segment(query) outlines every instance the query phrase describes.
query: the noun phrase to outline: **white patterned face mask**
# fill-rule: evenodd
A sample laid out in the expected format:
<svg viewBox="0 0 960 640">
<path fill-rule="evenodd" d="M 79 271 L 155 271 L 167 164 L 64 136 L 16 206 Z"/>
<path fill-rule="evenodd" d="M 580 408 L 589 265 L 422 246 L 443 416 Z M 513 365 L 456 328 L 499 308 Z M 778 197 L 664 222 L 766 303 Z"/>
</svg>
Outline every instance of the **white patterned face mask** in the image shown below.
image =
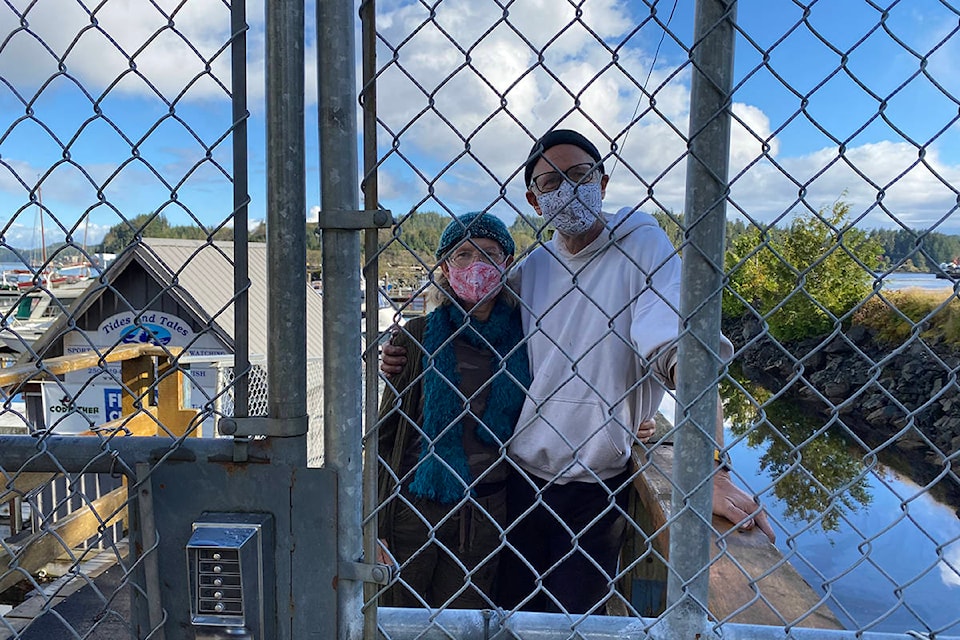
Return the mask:
<svg viewBox="0 0 960 640">
<path fill-rule="evenodd" d="M 556 190 L 536 196 L 543 217 L 562 234 L 571 236 L 583 234 L 590 229 L 601 215 L 602 198 L 600 182 L 596 182 L 577 185 L 564 181 Z"/>
</svg>

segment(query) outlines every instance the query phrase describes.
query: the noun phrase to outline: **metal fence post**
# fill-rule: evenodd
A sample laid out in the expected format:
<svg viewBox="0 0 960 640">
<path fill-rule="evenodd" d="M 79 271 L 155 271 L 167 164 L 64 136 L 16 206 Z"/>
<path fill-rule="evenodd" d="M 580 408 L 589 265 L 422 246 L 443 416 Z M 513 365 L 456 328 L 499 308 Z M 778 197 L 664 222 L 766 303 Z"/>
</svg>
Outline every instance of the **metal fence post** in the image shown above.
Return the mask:
<svg viewBox="0 0 960 640">
<path fill-rule="evenodd" d="M 277 424 L 302 418 L 307 414 L 306 376 L 306 231 L 304 85 L 304 5 L 298 0 L 268 0 L 266 7 L 266 120 L 267 188 L 266 198 L 267 226 L 267 325 L 269 334 L 267 408 L 268 417 Z M 293 565 L 292 556 L 276 561 L 277 603 L 288 602 L 295 612 L 309 611 L 316 606 L 317 595 L 307 588 L 308 581 Z M 298 435 L 294 437 L 270 437 L 274 463 L 285 462 L 295 467 L 306 467 L 306 436 Z M 278 609 L 278 637 L 293 637 L 299 625 Z M 235 369 L 242 377 L 249 373 L 249 363 L 238 361 L 245 370 Z M 263 487 L 264 492 L 275 491 L 280 487 Z M 242 411 L 245 416 L 247 398 L 243 397 Z M 298 614 L 302 625 L 309 616 Z"/>
<path fill-rule="evenodd" d="M 303 74 L 304 46 L 304 7 L 295 0 L 271 0 L 267 5 L 267 71 L 266 75 L 267 165 L 268 328 L 271 344 L 267 357 L 269 377 L 268 394 L 268 416 L 275 420 L 296 419 L 306 417 L 306 244 L 304 84 Z M 275 438 L 275 450 L 293 465 L 306 465 L 305 436 L 290 437 Z"/>
<path fill-rule="evenodd" d="M 322 266 L 324 289 L 323 322 L 324 377 L 327 382 L 337 382 L 336 392 L 324 394 L 324 441 L 326 466 L 338 474 L 337 526 L 339 563 L 356 562 L 362 557 L 362 481 L 361 356 L 360 273 L 359 231 L 325 228 L 322 240 Z M 356 70 L 353 1 L 330 0 L 317 3 L 318 75 L 321 184 L 321 213 L 358 211 L 359 201 Z M 341 579 L 338 583 L 338 637 L 344 640 L 362 637 L 362 582 Z"/>
<path fill-rule="evenodd" d="M 678 431 L 675 441 L 672 506 L 676 519 L 671 527 L 666 629 L 669 637 L 694 638 L 706 632 L 712 509 L 712 481 L 704 481 L 713 472 L 714 433 L 717 415 L 716 389 L 719 358 L 725 218 L 730 130 L 730 114 L 734 42 L 735 0 L 699 0 L 696 4 L 694 44 L 691 54 L 693 65 L 684 219 L 686 228 L 683 249 L 681 315 L 685 322 L 678 353 Z"/>
<path fill-rule="evenodd" d="M 234 339 L 234 417 L 245 417 L 249 416 L 249 305 L 248 286 L 249 282 L 248 235 L 248 206 L 250 201 L 248 187 L 248 133 L 246 41 L 247 24 L 245 2 L 233 2 L 231 6 L 231 67 L 232 111 L 234 123 L 233 133 L 234 255 L 235 324 Z"/>
<path fill-rule="evenodd" d="M 375 210 L 379 202 L 377 162 L 378 149 L 377 145 L 376 24 L 376 0 L 362 0 L 360 5 L 362 65 L 363 147 L 363 180 L 361 185 L 365 210 Z M 367 340 L 364 356 L 364 392 L 366 433 L 363 449 L 364 456 L 363 493 L 364 502 L 363 517 L 363 552 L 365 558 L 375 559 L 378 531 L 378 518 L 375 514 L 379 502 L 378 483 L 378 442 L 376 428 L 379 410 L 379 381 L 378 370 L 379 348 Z M 364 233 L 364 256 L 366 261 L 363 277 L 367 283 L 379 282 L 379 267 L 378 252 L 379 236 L 378 229 L 367 229 Z M 364 639 L 377 638 L 378 602 L 375 598 L 377 590 L 376 585 L 367 585 L 364 590 Z M 365 308 L 372 310 L 366 314 L 364 331 L 367 336 L 378 335 L 379 315 L 371 312 L 379 303 L 379 289 L 369 285 L 366 289 Z"/>
</svg>

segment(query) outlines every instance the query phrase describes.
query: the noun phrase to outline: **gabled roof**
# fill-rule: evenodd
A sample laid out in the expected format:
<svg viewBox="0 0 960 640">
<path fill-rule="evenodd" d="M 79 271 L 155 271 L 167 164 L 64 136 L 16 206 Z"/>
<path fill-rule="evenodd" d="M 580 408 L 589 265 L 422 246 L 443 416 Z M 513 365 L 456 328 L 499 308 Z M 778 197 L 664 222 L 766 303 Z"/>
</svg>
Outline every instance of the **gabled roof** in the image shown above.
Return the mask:
<svg viewBox="0 0 960 640">
<path fill-rule="evenodd" d="M 122 272 L 135 262 L 162 285 L 181 306 L 191 311 L 204 324 L 208 324 L 232 350 L 234 342 L 234 243 L 227 241 L 210 241 L 158 238 L 143 238 L 141 242 L 122 253 L 101 278 L 107 286 L 113 284 Z M 248 293 L 249 316 L 248 329 L 250 355 L 265 355 L 269 349 L 267 323 L 267 252 L 265 243 L 248 243 L 248 276 L 251 284 Z M 303 285 L 307 303 L 307 358 L 320 357 L 322 353 L 322 297 L 307 284 L 304 270 Z M 67 318 L 62 316 L 35 342 L 34 351 L 39 354 L 52 341 L 63 334 Z M 99 293 L 90 294 L 91 289 L 69 310 L 75 318 L 94 305 Z M 99 291 L 107 291 L 102 285 Z"/>
</svg>

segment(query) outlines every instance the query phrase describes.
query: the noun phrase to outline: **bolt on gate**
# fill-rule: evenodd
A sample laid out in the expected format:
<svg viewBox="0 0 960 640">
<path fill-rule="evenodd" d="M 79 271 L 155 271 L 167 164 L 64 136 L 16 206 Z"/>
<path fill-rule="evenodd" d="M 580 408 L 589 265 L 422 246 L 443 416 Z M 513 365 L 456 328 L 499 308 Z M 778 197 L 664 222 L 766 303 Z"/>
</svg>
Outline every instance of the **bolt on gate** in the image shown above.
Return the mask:
<svg viewBox="0 0 960 640">
<path fill-rule="evenodd" d="M 958 302 L 948 266 L 950 218 L 957 208 L 955 78 L 945 61 L 957 45 L 960 10 L 951 3 L 726 2 L 465 2 L 264 2 L 262 15 L 241 3 L 189 0 L 134 9 L 109 1 L 99 4 L 37 2 L 0 8 L 3 118 L 0 157 L 11 197 L 1 242 L 14 286 L 5 291 L 2 333 L 11 361 L 0 373 L 4 404 L 0 457 L 7 528 L 0 546 L 0 589 L 27 597 L 2 616 L 0 638 L 694 638 L 956 637 L 960 620 L 948 603 L 960 579 L 957 524 L 934 516 L 957 499 L 957 352 L 946 328 Z M 448 276 L 459 261 L 505 266 L 499 294 L 518 340 L 506 348 Z M 602 229 L 578 260 L 547 207 L 590 212 L 593 192 L 604 202 Z M 939 270 L 947 287 L 925 308 L 888 286 L 906 265 Z M 379 346 L 390 340 L 373 308 L 398 323 L 393 340 L 409 349 L 402 374 L 379 373 Z M 37 257 L 15 235 L 33 213 L 62 239 Z M 318 143 L 307 126 L 306 50 L 316 45 Z M 535 143 L 553 128 L 578 130 L 593 148 L 565 133 L 560 143 L 587 153 L 576 163 Z M 737 487 L 745 510 L 715 515 L 715 487 Z M 323 296 L 307 285 L 304 269 L 317 232 Z M 621 468 L 611 476 L 591 462 L 600 443 Z M 91 223 L 107 231 L 100 252 L 81 241 Z M 532 434 L 551 437 L 538 458 L 524 454 Z M 492 427 L 509 403 L 517 413 L 500 434 Z M 76 283 L 60 280 L 69 263 L 88 269 Z M 637 431 L 662 406 L 652 439 Z M 83 107 L 67 118 L 54 105 L 68 99 Z M 251 207 L 264 211 L 264 229 L 252 232 Z M 924 102 L 918 123 L 904 124 L 913 102 Z M 445 482 L 457 496 L 444 502 L 431 493 Z M 599 575 L 601 596 L 577 599 Z M 600 505 L 579 521 L 572 506 Z M 318 213 L 307 217 L 309 192 L 319 199 Z M 760 530 L 764 513 L 777 543 Z M 439 317 L 456 320 L 442 336 Z M 577 418 L 587 396 L 593 413 Z"/>
</svg>

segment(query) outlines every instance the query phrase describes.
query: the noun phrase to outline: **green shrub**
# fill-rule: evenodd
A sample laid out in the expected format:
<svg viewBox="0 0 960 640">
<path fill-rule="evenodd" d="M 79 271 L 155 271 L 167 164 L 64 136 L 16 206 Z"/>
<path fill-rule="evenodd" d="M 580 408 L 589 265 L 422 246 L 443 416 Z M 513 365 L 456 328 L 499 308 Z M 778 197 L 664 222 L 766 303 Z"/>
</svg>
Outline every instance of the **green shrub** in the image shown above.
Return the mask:
<svg viewBox="0 0 960 640">
<path fill-rule="evenodd" d="M 754 228 L 735 239 L 726 255 L 725 264 L 729 279 L 729 290 L 724 292 L 723 315 L 740 318 L 747 310 L 743 301 L 766 319 L 772 336 L 779 340 L 793 340 L 828 333 L 839 323 L 846 321 L 850 311 L 871 293 L 873 277 L 871 271 L 877 265 L 881 252 L 879 244 L 869 239 L 867 234 L 846 224 L 850 206 L 840 200 L 831 208 L 825 208 L 817 213 L 796 217 L 787 230 Z"/>
<path fill-rule="evenodd" d="M 901 344 L 915 333 L 928 340 L 941 341 L 953 345 L 960 345 L 960 302 L 949 292 L 918 289 L 908 289 L 899 291 L 884 292 L 883 297 L 873 296 L 853 315 L 853 323 L 872 329 L 879 340 L 891 344 Z"/>
</svg>

